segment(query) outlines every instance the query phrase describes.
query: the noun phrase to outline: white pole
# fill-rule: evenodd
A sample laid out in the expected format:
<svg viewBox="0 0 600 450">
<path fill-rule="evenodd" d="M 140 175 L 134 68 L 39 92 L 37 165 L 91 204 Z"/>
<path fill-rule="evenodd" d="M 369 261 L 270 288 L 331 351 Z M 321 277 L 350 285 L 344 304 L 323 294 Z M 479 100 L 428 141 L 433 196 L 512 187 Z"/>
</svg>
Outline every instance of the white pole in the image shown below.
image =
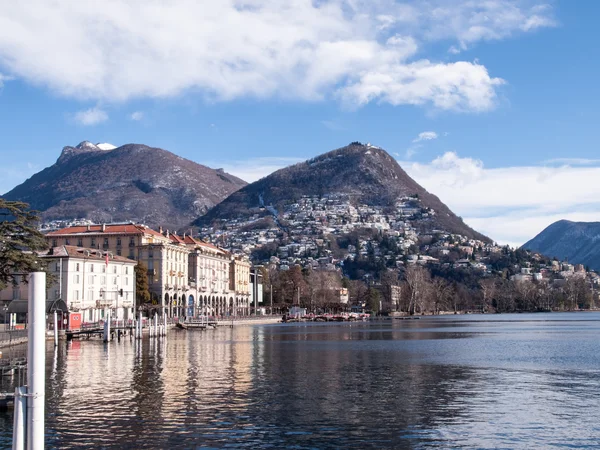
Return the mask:
<svg viewBox="0 0 600 450">
<path fill-rule="evenodd" d="M 139 324 L 138 331 L 139 334 L 138 334 L 137 338 L 140 339 L 142 338 L 143 324 L 142 313 L 140 310 L 138 313 L 138 320 Z"/>
<path fill-rule="evenodd" d="M 165 314 L 163 314 L 164 333 L 165 337 L 167 333 L 167 318 Z"/>
<path fill-rule="evenodd" d="M 28 318 L 28 357 L 27 380 L 28 389 L 27 414 L 27 450 L 44 450 L 44 426 L 45 404 L 45 320 L 46 302 L 46 272 L 35 272 L 30 274 L 29 285 Z"/>
<path fill-rule="evenodd" d="M 56 309 L 54 312 L 54 343 L 55 347 L 58 346 L 58 317 Z"/>
<path fill-rule="evenodd" d="M 13 431 L 12 450 L 25 450 L 25 435 L 26 425 L 25 420 L 27 396 L 26 395 L 26 387 L 18 387 L 15 389 L 14 406 L 14 420 Z"/>
</svg>

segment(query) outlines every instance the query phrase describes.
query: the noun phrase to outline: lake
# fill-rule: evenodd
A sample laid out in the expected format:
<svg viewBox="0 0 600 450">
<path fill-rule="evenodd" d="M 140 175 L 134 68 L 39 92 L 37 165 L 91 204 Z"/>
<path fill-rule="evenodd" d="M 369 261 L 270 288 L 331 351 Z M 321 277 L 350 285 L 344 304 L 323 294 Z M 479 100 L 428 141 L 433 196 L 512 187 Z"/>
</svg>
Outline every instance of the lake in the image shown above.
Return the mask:
<svg viewBox="0 0 600 450">
<path fill-rule="evenodd" d="M 49 342 L 47 358 L 47 396 L 46 427 L 48 448 L 247 448 L 251 449 L 480 448 L 600 448 L 600 313 L 551 313 L 547 314 L 469 315 L 359 323 L 258 325 L 202 331 L 171 330 L 167 339 L 113 342 L 107 345 L 99 341 L 63 342 L 56 352 Z M 0 448 L 10 446 L 13 415 L 0 412 Z M 3 380 L 4 390 L 10 389 L 10 380 Z"/>
</svg>

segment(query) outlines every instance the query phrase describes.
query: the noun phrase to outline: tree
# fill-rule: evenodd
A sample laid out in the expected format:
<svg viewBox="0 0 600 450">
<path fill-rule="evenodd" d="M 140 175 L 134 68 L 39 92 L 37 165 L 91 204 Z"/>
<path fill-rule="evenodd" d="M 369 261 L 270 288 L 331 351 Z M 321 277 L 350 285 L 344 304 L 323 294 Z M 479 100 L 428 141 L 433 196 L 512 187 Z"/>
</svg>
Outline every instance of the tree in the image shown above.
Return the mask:
<svg viewBox="0 0 600 450">
<path fill-rule="evenodd" d="M 494 278 L 487 278 L 480 280 L 479 284 L 481 288 L 482 296 L 483 294 L 482 310 L 485 311 L 488 307 L 492 305 L 496 295 L 497 290 L 496 279 Z"/>
<path fill-rule="evenodd" d="M 435 277 L 432 281 L 433 314 L 438 314 L 442 309 L 447 310 L 454 291 L 453 285 L 446 280 L 440 277 Z"/>
<path fill-rule="evenodd" d="M 135 266 L 136 288 L 136 296 L 137 306 L 146 303 L 150 303 L 151 297 L 149 290 L 148 276 L 147 275 L 148 270 L 146 266 L 141 261 Z"/>
<path fill-rule="evenodd" d="M 409 290 L 409 299 L 408 312 L 412 315 L 416 313 L 417 309 L 422 313 L 428 300 L 430 288 L 430 275 L 427 269 L 424 268 L 415 264 L 410 266 L 406 269 L 404 274 Z"/>
<path fill-rule="evenodd" d="M 372 288 L 369 286 L 367 291 L 367 295 L 366 308 L 371 311 L 377 314 L 380 309 L 380 292 L 376 289 Z"/>
<path fill-rule="evenodd" d="M 37 226 L 39 219 L 35 211 L 30 210 L 28 203 L 8 201 L 0 198 L 0 289 L 4 288 L 10 283 L 15 283 L 14 275 L 44 270 L 41 260 L 37 252 L 48 248 L 44 235 L 38 231 Z"/>
</svg>

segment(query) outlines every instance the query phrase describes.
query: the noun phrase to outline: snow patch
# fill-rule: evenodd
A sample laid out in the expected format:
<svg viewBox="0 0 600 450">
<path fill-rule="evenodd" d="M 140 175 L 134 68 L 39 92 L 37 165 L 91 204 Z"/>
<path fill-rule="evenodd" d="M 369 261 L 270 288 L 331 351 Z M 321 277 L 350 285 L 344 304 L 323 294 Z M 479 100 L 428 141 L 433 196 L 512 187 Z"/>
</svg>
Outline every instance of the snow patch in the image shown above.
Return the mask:
<svg viewBox="0 0 600 450">
<path fill-rule="evenodd" d="M 97 142 L 96 147 L 102 150 L 108 151 L 117 148 L 117 147 L 109 143 L 98 143 Z"/>
</svg>

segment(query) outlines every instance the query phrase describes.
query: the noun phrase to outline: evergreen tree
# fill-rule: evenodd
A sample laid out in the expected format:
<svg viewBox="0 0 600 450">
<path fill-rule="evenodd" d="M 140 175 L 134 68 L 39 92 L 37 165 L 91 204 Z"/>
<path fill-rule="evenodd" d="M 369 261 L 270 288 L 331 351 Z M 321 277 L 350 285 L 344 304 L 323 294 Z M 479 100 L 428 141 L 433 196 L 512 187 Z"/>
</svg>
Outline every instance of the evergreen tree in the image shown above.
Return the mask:
<svg viewBox="0 0 600 450">
<path fill-rule="evenodd" d="M 0 198 L 0 289 L 4 288 L 10 283 L 14 283 L 14 275 L 39 271 L 45 269 L 37 253 L 47 248 L 47 244 L 43 235 L 38 231 L 37 226 L 39 219 L 35 211 L 30 210 L 28 204 L 22 202 L 8 201 Z"/>
<path fill-rule="evenodd" d="M 148 269 L 141 261 L 135 266 L 136 286 L 136 298 L 137 306 L 150 302 L 151 296 L 149 290 L 149 286 L 147 273 Z"/>
</svg>

